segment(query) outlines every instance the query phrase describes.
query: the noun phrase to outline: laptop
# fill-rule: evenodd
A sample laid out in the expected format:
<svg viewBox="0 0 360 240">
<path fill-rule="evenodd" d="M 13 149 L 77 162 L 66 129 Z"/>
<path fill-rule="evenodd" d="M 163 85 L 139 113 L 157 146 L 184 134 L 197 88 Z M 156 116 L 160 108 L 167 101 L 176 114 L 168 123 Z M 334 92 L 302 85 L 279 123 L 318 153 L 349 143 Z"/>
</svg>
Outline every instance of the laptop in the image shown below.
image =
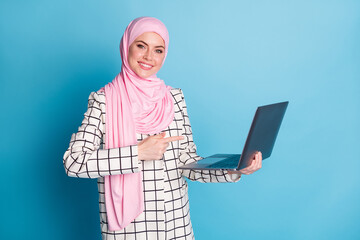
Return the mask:
<svg viewBox="0 0 360 240">
<path fill-rule="evenodd" d="M 243 149 L 242 154 L 216 154 L 205 158 L 196 162 L 179 167 L 181 169 L 190 169 L 207 170 L 211 169 L 226 170 L 240 170 L 250 165 L 254 155 L 257 151 L 261 151 L 263 160 L 270 157 L 286 110 L 289 102 L 288 101 L 282 102 L 258 107 L 255 114 Z"/>
</svg>

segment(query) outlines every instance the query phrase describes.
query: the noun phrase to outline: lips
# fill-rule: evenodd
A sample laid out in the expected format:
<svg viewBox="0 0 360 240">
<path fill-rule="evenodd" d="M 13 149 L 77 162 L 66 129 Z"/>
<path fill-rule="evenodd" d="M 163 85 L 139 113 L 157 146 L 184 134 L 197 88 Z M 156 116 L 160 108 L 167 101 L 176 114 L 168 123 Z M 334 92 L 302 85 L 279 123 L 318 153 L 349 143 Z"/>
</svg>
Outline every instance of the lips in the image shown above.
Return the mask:
<svg viewBox="0 0 360 240">
<path fill-rule="evenodd" d="M 142 62 L 138 62 L 140 67 L 145 70 L 150 70 L 153 66 Z"/>
</svg>

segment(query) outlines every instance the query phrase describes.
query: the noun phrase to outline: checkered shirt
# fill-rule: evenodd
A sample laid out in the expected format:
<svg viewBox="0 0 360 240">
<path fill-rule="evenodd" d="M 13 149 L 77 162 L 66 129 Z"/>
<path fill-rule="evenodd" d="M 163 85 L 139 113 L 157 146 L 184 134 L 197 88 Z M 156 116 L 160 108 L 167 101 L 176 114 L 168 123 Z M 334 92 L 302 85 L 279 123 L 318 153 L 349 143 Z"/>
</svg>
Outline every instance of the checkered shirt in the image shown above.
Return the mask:
<svg viewBox="0 0 360 240">
<path fill-rule="evenodd" d="M 229 175 L 227 171 L 205 170 L 182 170 L 177 167 L 202 159 L 196 153 L 196 147 L 193 141 L 193 137 L 183 93 L 181 89 L 172 89 L 171 93 L 174 101 L 174 108 L 175 114 L 172 123 L 165 129 L 166 137 L 173 136 L 184 136 L 184 140 L 171 142 L 161 160 L 147 161 L 138 161 L 137 145 L 108 149 L 104 149 L 105 129 L 105 93 L 101 91 L 91 93 L 89 97 L 88 108 L 78 132 L 72 135 L 69 147 L 65 153 L 63 163 L 68 176 L 86 178 L 98 178 L 99 203 L 102 240 L 160 240 L 181 239 L 185 240 L 194 239 L 193 231 L 190 219 L 188 191 L 188 187 L 185 177 L 192 181 L 209 182 L 234 182 L 239 180 L 239 176 Z M 141 171 L 143 175 L 144 211 L 139 216 L 121 231 L 110 231 L 108 228 L 104 189 L 104 176 L 111 175 L 132 173 Z M 136 133 L 137 140 L 141 141 L 150 135 Z"/>
</svg>

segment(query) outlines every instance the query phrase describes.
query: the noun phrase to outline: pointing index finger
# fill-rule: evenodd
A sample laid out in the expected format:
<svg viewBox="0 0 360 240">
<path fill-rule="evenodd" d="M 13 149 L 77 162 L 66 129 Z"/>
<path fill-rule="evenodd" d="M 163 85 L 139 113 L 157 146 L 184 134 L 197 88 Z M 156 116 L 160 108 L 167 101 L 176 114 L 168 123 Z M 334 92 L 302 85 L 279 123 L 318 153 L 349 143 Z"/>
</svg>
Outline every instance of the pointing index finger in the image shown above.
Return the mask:
<svg viewBox="0 0 360 240">
<path fill-rule="evenodd" d="M 165 143 L 166 142 L 170 142 L 175 141 L 182 140 L 185 138 L 182 136 L 172 136 L 170 137 L 164 138 Z"/>
</svg>

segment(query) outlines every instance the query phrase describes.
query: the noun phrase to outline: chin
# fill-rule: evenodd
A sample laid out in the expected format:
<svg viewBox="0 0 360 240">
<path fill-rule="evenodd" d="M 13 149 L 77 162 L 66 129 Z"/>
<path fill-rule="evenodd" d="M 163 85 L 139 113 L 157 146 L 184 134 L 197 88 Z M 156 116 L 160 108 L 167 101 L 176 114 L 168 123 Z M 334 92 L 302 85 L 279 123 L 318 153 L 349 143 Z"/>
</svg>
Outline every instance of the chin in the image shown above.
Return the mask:
<svg viewBox="0 0 360 240">
<path fill-rule="evenodd" d="M 152 75 L 144 74 L 136 74 L 140 77 L 143 78 L 147 78 L 151 76 Z"/>
<path fill-rule="evenodd" d="M 145 72 L 141 71 L 139 72 L 135 72 L 139 77 L 143 78 L 147 78 L 154 75 L 156 73 L 150 72 Z"/>
</svg>

